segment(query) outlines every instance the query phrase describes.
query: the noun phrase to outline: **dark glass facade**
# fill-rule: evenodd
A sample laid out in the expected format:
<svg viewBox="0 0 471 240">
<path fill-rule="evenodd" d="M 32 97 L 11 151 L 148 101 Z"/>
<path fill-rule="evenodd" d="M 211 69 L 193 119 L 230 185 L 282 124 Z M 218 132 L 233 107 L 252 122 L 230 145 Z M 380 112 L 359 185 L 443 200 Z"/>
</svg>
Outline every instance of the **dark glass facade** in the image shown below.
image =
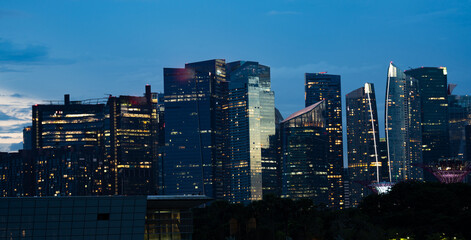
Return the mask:
<svg viewBox="0 0 471 240">
<path fill-rule="evenodd" d="M 229 85 L 227 108 L 228 123 L 227 128 L 229 132 L 228 137 L 229 156 L 230 160 L 228 167 L 230 180 L 230 194 L 228 199 L 232 202 L 247 202 L 262 199 L 263 191 L 262 185 L 263 181 L 262 174 L 268 177 L 273 174 L 273 170 L 270 164 L 276 163 L 274 152 L 269 148 L 273 147 L 271 141 L 275 134 L 275 119 L 274 94 L 270 87 L 270 68 L 257 62 L 243 61 L 238 61 L 226 64 L 226 72 Z M 265 169 L 261 166 L 265 165 Z"/>
<path fill-rule="evenodd" d="M 341 82 L 341 76 L 322 73 L 305 73 L 305 106 L 307 107 L 322 100 L 326 100 L 327 126 L 329 145 L 328 155 L 327 157 L 329 164 L 328 176 L 329 182 L 329 198 L 330 206 L 337 208 L 343 208 L 343 185 L 342 181 L 343 165 L 343 143 L 342 120 Z"/>
<path fill-rule="evenodd" d="M 465 159 L 466 139 L 465 132 L 465 128 L 467 125 L 471 125 L 471 96 L 465 95 L 462 96 L 458 95 L 448 95 L 449 107 L 449 125 L 450 147 L 450 156 L 454 158 Z"/>
<path fill-rule="evenodd" d="M 419 90 L 421 102 L 420 108 L 422 132 L 422 140 L 423 162 L 425 165 L 436 162 L 441 158 L 449 157 L 449 134 L 448 97 L 447 70 L 443 67 L 423 67 L 414 69 L 406 70 L 405 74 L 414 78 L 418 81 Z M 424 181 L 436 181 L 433 175 L 428 172 L 424 172 Z"/>
<path fill-rule="evenodd" d="M 417 80 L 405 74 L 392 63 L 390 63 L 387 78 L 386 103 L 385 108 L 385 126 L 389 165 L 389 174 L 392 182 L 397 182 L 407 180 L 423 180 L 423 170 L 418 165 L 422 164 L 422 153 L 421 149 L 422 143 L 421 118 L 420 114 L 421 98 Z"/>
<path fill-rule="evenodd" d="M 225 61 L 220 59 L 201 62 L 186 64 L 184 68 L 164 68 L 165 118 L 165 152 L 163 164 L 164 174 L 164 193 L 168 195 L 179 194 L 203 194 L 220 199 L 224 198 L 223 179 L 223 164 L 227 164 L 228 160 L 226 149 L 226 116 L 223 108 L 226 103 L 227 89 Z"/>
<path fill-rule="evenodd" d="M 0 198 L 0 239 L 29 239 L 39 240 L 86 239 L 147 240 L 167 239 L 186 240 L 192 239 L 193 225 L 193 217 L 190 209 L 211 200 L 207 197 L 183 196 L 100 196 L 98 197 L 52 197 L 30 198 Z"/>
<path fill-rule="evenodd" d="M 372 193 L 368 187 L 369 183 L 380 182 L 380 173 L 382 166 L 379 154 L 379 144 L 380 142 L 379 133 L 377 111 L 374 85 L 366 82 L 365 86 L 351 92 L 346 95 L 347 125 L 348 161 L 350 180 L 350 205 L 357 206 L 363 197 Z"/>
<path fill-rule="evenodd" d="M 327 160 L 328 144 L 328 133 L 326 130 L 326 108 L 325 101 L 321 101 L 291 115 L 281 123 L 283 161 L 282 186 L 282 196 L 293 199 L 310 198 L 317 204 L 325 206 L 329 206 L 329 189 L 328 176 L 329 164 Z"/>
</svg>

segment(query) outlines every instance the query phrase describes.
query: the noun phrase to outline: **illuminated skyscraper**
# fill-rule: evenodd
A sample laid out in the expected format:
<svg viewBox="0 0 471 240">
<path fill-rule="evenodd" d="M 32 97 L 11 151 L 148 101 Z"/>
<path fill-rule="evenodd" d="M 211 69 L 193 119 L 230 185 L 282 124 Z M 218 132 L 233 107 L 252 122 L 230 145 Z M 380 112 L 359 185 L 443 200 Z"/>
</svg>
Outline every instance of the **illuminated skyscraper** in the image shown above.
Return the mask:
<svg viewBox="0 0 471 240">
<path fill-rule="evenodd" d="M 423 163 L 427 165 L 431 163 L 436 162 L 441 158 L 449 157 L 449 134 L 448 97 L 447 70 L 443 67 L 423 67 L 414 69 L 406 70 L 405 74 L 416 79 L 417 78 L 420 96 L 420 107 L 422 134 L 422 145 Z M 428 172 L 424 172 L 424 181 L 436 181 L 433 175 Z"/>
<path fill-rule="evenodd" d="M 105 183 L 108 167 L 103 156 L 103 141 L 104 105 L 102 100 L 70 101 L 69 95 L 65 95 L 64 102 L 37 105 L 33 105 L 33 118 L 32 135 L 33 155 L 36 162 L 35 172 L 37 188 L 36 195 L 41 196 L 70 195 L 88 195 L 111 194 L 110 187 Z"/>
<path fill-rule="evenodd" d="M 148 84 L 144 96 L 120 96 L 118 97 L 110 96 L 107 103 L 105 111 L 106 115 L 105 122 L 105 150 L 106 158 L 111 169 L 110 183 L 113 188 L 114 194 L 125 195 L 145 195 L 156 194 L 158 189 L 157 170 L 157 131 L 158 127 L 157 122 L 157 117 L 152 100 L 152 92 Z"/>
<path fill-rule="evenodd" d="M 320 101 L 291 115 L 281 122 L 282 149 L 283 155 L 282 188 L 282 196 L 295 199 L 306 198 L 311 198 L 317 204 L 327 206 L 329 205 L 329 195 L 328 174 L 329 164 L 327 160 L 328 148 L 328 133 L 326 130 L 326 110 L 325 101 Z"/>
<path fill-rule="evenodd" d="M 275 152 L 270 151 L 271 144 L 270 140 L 275 134 L 275 119 L 274 94 L 270 87 L 270 68 L 257 62 L 243 61 L 239 61 L 226 64 L 226 71 L 229 84 L 228 107 L 229 153 L 230 162 L 228 166 L 230 175 L 230 201 L 235 202 L 245 202 L 262 199 L 262 174 L 273 174 L 271 169 L 267 168 L 265 172 L 262 172 L 262 165 L 276 162 L 275 156 Z"/>
<path fill-rule="evenodd" d="M 165 120 L 165 152 L 163 168 L 164 172 L 164 193 L 168 195 L 181 194 L 202 194 L 219 199 L 223 198 L 224 191 L 222 182 L 223 172 L 222 166 L 227 160 L 225 133 L 226 116 L 223 107 L 226 101 L 227 91 L 225 60 L 217 59 L 201 62 L 186 64 L 184 68 L 164 68 Z"/>
<path fill-rule="evenodd" d="M 379 134 L 376 102 L 374 85 L 366 82 L 365 86 L 351 92 L 346 95 L 347 121 L 348 160 L 350 180 L 350 204 L 357 206 L 362 198 L 370 194 L 371 192 L 367 185 L 374 182 L 380 182 L 381 160 L 379 154 L 379 145 L 380 141 Z"/>
<path fill-rule="evenodd" d="M 423 180 L 423 170 L 416 164 L 422 164 L 422 150 L 421 152 L 422 141 L 420 108 L 421 104 L 417 80 L 405 74 L 391 62 L 389 66 L 387 78 L 386 100 L 385 113 L 385 127 L 388 152 L 389 166 L 389 173 L 392 182 L 397 182 L 405 180 Z"/>
<path fill-rule="evenodd" d="M 334 75 L 322 73 L 305 73 L 305 106 L 307 107 L 322 100 L 326 100 L 326 108 L 327 118 L 326 127 L 328 134 L 329 147 L 327 159 L 329 164 L 328 174 L 329 184 L 329 202 L 331 207 L 338 208 L 343 208 L 343 185 L 342 181 L 343 167 L 343 143 L 342 120 L 341 86 L 341 79 L 340 75 Z"/>
</svg>

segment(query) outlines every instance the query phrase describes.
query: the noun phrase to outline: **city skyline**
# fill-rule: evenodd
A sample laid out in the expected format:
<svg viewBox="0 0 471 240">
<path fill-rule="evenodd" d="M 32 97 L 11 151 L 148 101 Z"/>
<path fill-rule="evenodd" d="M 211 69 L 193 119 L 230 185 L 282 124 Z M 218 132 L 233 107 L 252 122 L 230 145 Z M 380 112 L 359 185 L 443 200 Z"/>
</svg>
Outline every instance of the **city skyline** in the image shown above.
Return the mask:
<svg viewBox="0 0 471 240">
<path fill-rule="evenodd" d="M 341 2 L 337 5 L 299 1 L 276 1 L 269 4 L 254 3 L 247 9 L 242 2 L 238 4 L 209 2 L 200 4 L 188 2 L 180 6 L 166 1 L 106 1 L 98 3 L 83 1 L 52 2 L 48 4 L 29 2 L 5 1 L 0 8 L 0 90 L 0 146 L 4 150 L 14 150 L 10 145 L 21 141 L 21 129 L 31 121 L 31 105 L 38 104 L 47 99 L 61 99 L 64 93 L 70 93 L 73 100 L 103 97 L 107 94 L 120 95 L 142 95 L 142 85 L 151 84 L 158 93 L 163 91 L 163 67 L 178 67 L 183 62 L 192 62 L 217 58 L 226 58 L 227 62 L 241 59 L 262 62 L 272 68 L 272 89 L 275 93 L 275 105 L 285 117 L 303 106 L 304 72 L 326 72 L 343 76 L 342 93 L 350 92 L 367 82 L 375 83 L 377 91 L 379 116 L 383 116 L 387 63 L 393 60 L 402 69 L 414 68 L 422 66 L 447 67 L 449 74 L 448 82 L 458 84 L 454 94 L 466 94 L 469 87 L 466 69 L 470 64 L 469 55 L 471 50 L 467 43 L 471 40 L 470 21 L 470 1 L 438 2 L 400 2 L 395 5 Z M 379 117 L 380 135 L 384 138 L 384 121 Z M 405 38 L 390 33 L 401 32 L 400 36 L 415 36 Z M 216 31 L 219 39 L 212 37 Z M 83 89 L 93 83 L 93 88 Z"/>
</svg>

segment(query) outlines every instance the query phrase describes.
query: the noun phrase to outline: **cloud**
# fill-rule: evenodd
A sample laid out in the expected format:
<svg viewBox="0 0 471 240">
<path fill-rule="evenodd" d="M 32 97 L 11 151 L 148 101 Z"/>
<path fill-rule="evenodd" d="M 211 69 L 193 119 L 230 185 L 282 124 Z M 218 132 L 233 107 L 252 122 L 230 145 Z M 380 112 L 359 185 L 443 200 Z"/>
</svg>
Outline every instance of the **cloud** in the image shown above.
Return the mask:
<svg viewBox="0 0 471 240">
<path fill-rule="evenodd" d="M 36 44 L 22 45 L 16 44 L 8 40 L 0 38 L 0 63 L 5 65 L 0 67 L 0 72 L 24 72 L 24 68 L 19 70 L 11 67 L 14 65 L 37 65 L 39 64 L 56 65 L 72 64 L 77 61 L 72 59 L 58 58 L 51 58 L 49 49 L 45 46 Z M 4 66 L 9 65 L 11 66 Z"/>
<path fill-rule="evenodd" d="M 300 15 L 301 13 L 302 12 L 292 11 L 279 11 L 274 10 L 267 12 L 267 15 L 273 16 L 276 15 Z"/>
<path fill-rule="evenodd" d="M 47 59 L 49 54 L 48 50 L 45 46 L 35 45 L 29 45 L 22 47 L 16 45 L 9 41 L 0 38 L 0 62 L 7 63 L 25 63 L 36 62 L 41 61 Z"/>
<path fill-rule="evenodd" d="M 10 147 L 17 147 L 20 142 L 22 142 L 22 132 L 24 127 L 31 125 L 32 121 L 31 110 L 33 105 L 43 102 L 38 99 L 24 94 L 8 91 L 0 88 L 0 151 L 6 151 L 17 150 Z"/>
</svg>

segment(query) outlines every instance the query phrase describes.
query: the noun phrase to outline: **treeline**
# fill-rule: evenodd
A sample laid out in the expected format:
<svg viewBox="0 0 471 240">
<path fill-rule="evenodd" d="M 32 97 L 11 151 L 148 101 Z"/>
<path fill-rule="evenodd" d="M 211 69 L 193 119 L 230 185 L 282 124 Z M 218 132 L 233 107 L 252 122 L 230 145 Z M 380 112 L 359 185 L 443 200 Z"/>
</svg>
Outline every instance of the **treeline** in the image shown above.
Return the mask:
<svg viewBox="0 0 471 240">
<path fill-rule="evenodd" d="M 418 240 L 471 239 L 471 228 L 469 224 L 471 220 L 471 186 L 464 184 L 449 184 L 414 182 L 397 183 L 388 194 L 378 195 L 371 195 L 363 199 L 359 207 L 341 210 L 334 210 L 317 206 L 309 199 L 295 200 L 267 196 L 261 201 L 257 201 L 245 206 L 241 204 L 233 204 L 223 201 L 217 201 L 206 207 L 194 210 L 194 239 L 255 239 L 279 240 L 294 239 L 338 240 L 345 239 L 414 239 Z"/>
</svg>

